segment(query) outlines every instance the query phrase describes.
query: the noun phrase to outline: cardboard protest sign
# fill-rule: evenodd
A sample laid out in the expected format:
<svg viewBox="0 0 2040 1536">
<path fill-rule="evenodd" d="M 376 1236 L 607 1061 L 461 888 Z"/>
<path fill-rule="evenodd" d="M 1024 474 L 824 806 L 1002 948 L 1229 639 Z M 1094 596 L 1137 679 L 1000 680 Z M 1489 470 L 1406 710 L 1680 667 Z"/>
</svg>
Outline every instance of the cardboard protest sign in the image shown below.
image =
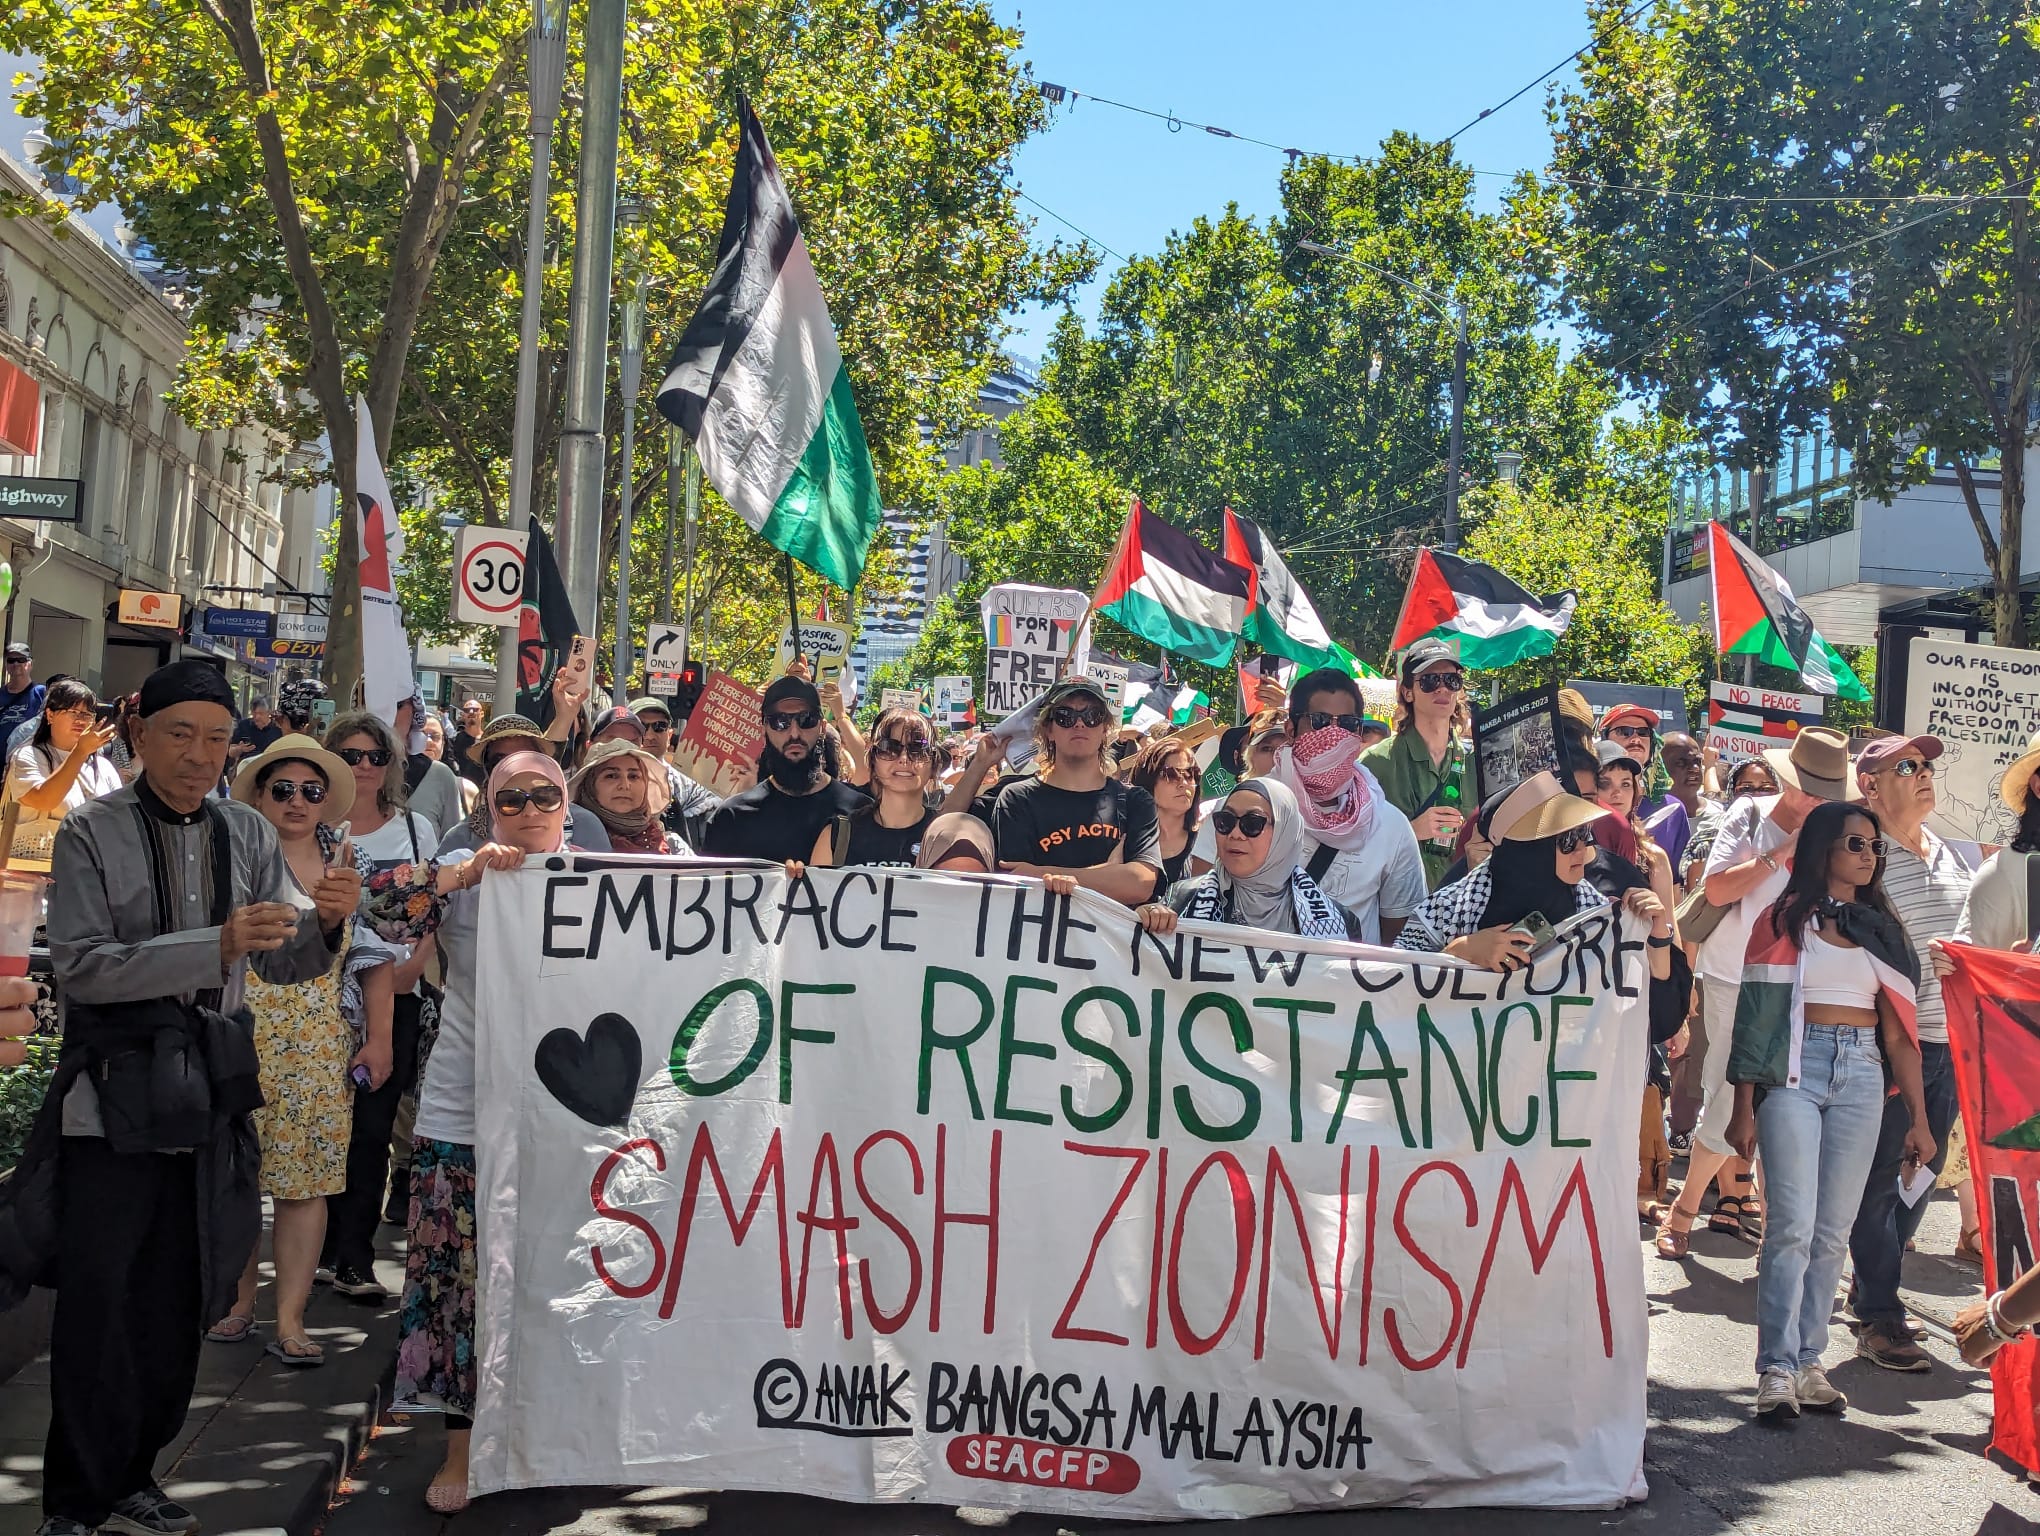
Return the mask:
<svg viewBox="0 0 2040 1536">
<path fill-rule="evenodd" d="M 2040 958 L 1965 945 L 1950 945 L 1957 971 L 1943 980 L 1950 1043 L 1977 1202 L 1986 1294 L 2003 1288 L 2032 1267 L 2040 1238 Z M 2029 1337 L 2001 1348 L 1990 1366 L 1994 1399 L 1993 1446 L 2033 1474 L 2040 1475 L 2040 1343 Z"/>
<path fill-rule="evenodd" d="M 1789 746 L 1791 739 L 1806 725 L 1819 723 L 1824 717 L 1824 695 L 1797 693 L 1717 680 L 1710 684 L 1707 727 L 1702 744 L 1713 748 L 1724 763 L 1738 763 L 1755 757 L 1767 749 Z"/>
<path fill-rule="evenodd" d="M 1072 640 L 1090 605 L 1087 593 L 1010 583 L 989 587 L 980 602 L 987 640 L 986 686 L 982 702 L 985 713 L 997 716 L 1011 713 L 1048 688 L 1067 668 L 1071 655 Z"/>
<path fill-rule="evenodd" d="M 2040 653 L 1923 638 L 1912 640 L 1906 681 L 1905 734 L 1931 734 L 1944 742 L 1945 752 L 1936 765 L 1936 808 L 1926 824 L 1943 838 L 1992 844 L 2009 844 L 2018 820 L 1997 796 L 2004 768 L 2025 751 L 2030 735 L 2040 727 Z"/>
<path fill-rule="evenodd" d="M 1514 694 L 1492 706 L 1474 710 L 1473 722 L 1475 761 L 1481 803 L 1539 772 L 1558 769 L 1561 735 L 1555 687 Z"/>
<path fill-rule="evenodd" d="M 881 690 L 881 710 L 903 709 L 912 712 L 920 712 L 923 695 L 919 689 L 889 688 Z"/>
<path fill-rule="evenodd" d="M 973 679 L 967 676 L 937 676 L 931 682 L 933 698 L 933 717 L 938 729 L 959 730 L 975 722 Z"/>
<path fill-rule="evenodd" d="M 811 669 L 811 679 L 818 686 L 832 682 L 845 686 L 844 674 L 851 642 L 850 632 L 844 626 L 818 621 L 809 621 L 801 623 L 797 638 L 790 626 L 781 630 L 772 679 L 785 675 L 790 671 L 797 642 L 798 654 L 807 659 Z"/>
<path fill-rule="evenodd" d="M 563 856 L 483 882 L 477 1078 L 481 1274 L 473 1491 L 574 1484 L 789 1490 L 839 1499 L 1012 1507 L 1092 1520 L 1190 1518 L 1392 1503 L 1607 1507 L 1644 1495 L 1646 1310 L 1633 1215 L 1646 960 L 1640 923 L 1591 913 L 1527 974 L 1194 922 L 1162 940 L 1096 895 L 1057 898 L 1031 882 L 864 868 L 812 870 Z"/>
<path fill-rule="evenodd" d="M 711 670 L 698 700 L 674 746 L 671 761 L 684 774 L 723 797 L 749 787 L 755 780 L 755 768 L 764 740 L 760 713 L 762 694 L 748 689 L 723 672 Z"/>
</svg>

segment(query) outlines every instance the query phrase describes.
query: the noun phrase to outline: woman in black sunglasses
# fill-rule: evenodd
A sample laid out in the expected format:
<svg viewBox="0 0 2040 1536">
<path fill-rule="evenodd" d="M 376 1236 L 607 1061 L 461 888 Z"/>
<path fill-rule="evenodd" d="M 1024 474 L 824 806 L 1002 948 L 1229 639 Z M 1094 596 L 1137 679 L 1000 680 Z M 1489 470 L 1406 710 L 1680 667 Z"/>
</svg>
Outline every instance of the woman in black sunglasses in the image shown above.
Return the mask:
<svg viewBox="0 0 2040 1536">
<path fill-rule="evenodd" d="M 352 830 L 355 840 L 378 869 L 399 861 L 430 857 L 437 849 L 439 831 L 427 816 L 410 810 L 405 786 L 407 760 L 388 725 L 372 712 L 358 711 L 340 715 L 326 733 L 325 746 L 346 765 L 354 785 Z"/>
<path fill-rule="evenodd" d="M 1195 879 L 1176 883 L 1159 901 L 1138 907 L 1136 914 L 1147 931 L 1159 935 L 1173 932 L 1179 916 L 1313 938 L 1361 942 L 1365 933 L 1358 917 L 1326 896 L 1301 864 L 1308 849 L 1300 807 L 1288 787 L 1275 779 L 1259 778 L 1241 782 L 1211 816 L 1219 867 Z"/>
<path fill-rule="evenodd" d="M 870 765 L 869 792 L 875 797 L 866 807 L 832 818 L 819 832 L 808 863 L 818 867 L 862 865 L 914 868 L 925 831 L 937 813 L 925 803 L 936 773 L 932 725 L 917 711 L 895 708 L 882 711 L 867 742 Z M 788 861 L 789 873 L 797 876 L 802 867 L 798 861 Z"/>
</svg>

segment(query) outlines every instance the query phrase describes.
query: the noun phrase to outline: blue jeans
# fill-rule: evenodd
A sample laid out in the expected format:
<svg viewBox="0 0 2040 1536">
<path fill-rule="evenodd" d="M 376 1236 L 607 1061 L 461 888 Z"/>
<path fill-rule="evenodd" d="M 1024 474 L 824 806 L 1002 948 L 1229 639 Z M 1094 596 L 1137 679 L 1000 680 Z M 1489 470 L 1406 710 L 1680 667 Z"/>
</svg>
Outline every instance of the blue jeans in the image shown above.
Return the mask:
<svg viewBox="0 0 2040 1536">
<path fill-rule="evenodd" d="M 1861 1321 L 1895 1330 L 1904 1323 L 1904 1307 L 1899 1295 L 1903 1246 L 1912 1238 L 1927 1208 L 1926 1198 L 1908 1208 L 1898 1196 L 1897 1185 L 1911 1116 L 1902 1098 L 1894 1095 L 1885 1105 L 1880 1136 L 1849 1244 L 1855 1268 L 1849 1306 Z M 1948 1140 L 1959 1109 L 1948 1044 L 1922 1041 L 1922 1078 L 1929 1130 L 1938 1145 L 1931 1167 L 1937 1175 L 1947 1163 Z"/>
<path fill-rule="evenodd" d="M 1799 1086 L 1770 1088 L 1757 1109 L 1759 1148 L 1765 1172 L 1766 1215 L 1757 1294 L 1758 1372 L 1778 1366 L 1793 1370 L 1818 1361 L 1827 1341 L 1835 1291 L 1882 1122 L 1884 1091 L 1881 1053 L 1875 1028 L 1809 1025 L 1805 1029 Z"/>
</svg>

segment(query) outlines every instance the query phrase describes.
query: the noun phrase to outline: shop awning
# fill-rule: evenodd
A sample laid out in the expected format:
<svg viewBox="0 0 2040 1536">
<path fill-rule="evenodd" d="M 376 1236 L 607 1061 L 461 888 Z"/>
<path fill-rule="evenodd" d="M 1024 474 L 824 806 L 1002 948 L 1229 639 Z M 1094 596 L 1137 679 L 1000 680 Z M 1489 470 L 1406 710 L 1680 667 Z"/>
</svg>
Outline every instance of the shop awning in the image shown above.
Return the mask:
<svg viewBox="0 0 2040 1536">
<path fill-rule="evenodd" d="M 40 411 L 39 386 L 27 373 L 6 359 L 0 357 L 0 452 L 33 457 L 38 452 Z"/>
</svg>

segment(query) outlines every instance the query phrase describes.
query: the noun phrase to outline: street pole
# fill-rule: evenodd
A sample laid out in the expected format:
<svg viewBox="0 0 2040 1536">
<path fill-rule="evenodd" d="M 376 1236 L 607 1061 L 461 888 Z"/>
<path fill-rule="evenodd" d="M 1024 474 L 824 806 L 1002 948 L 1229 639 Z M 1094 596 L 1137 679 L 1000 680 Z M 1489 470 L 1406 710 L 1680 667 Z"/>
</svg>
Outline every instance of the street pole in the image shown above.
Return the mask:
<svg viewBox="0 0 2040 1536">
<path fill-rule="evenodd" d="M 634 629 L 631 611 L 631 550 L 634 513 L 634 460 L 636 403 L 641 383 L 645 300 L 645 280 L 641 272 L 634 278 L 631 293 L 625 304 L 620 353 L 620 381 L 622 416 L 622 460 L 619 483 L 620 509 L 618 544 L 613 690 L 619 702 L 629 698 L 629 679 L 634 658 Z M 635 224 L 639 207 L 633 202 L 626 205 L 626 223 Z"/>
<path fill-rule="evenodd" d="M 507 525 L 510 532 L 522 533 L 528 528 L 534 473 L 539 346 L 553 132 L 562 96 L 567 52 L 565 0 L 535 0 L 529 58 L 529 97 L 532 170 L 527 225 Z M 496 692 L 492 714 L 514 712 L 518 690 L 518 626 L 514 623 L 499 630 Z"/>
<path fill-rule="evenodd" d="M 596 623 L 600 570 L 600 530 L 605 466 L 604 416 L 618 171 L 618 154 L 627 0 L 588 0 L 584 55 L 583 111 L 576 197 L 577 229 L 573 265 L 564 421 L 559 454 L 557 536 L 567 594 L 580 623 Z"/>
<path fill-rule="evenodd" d="M 1463 437 L 1463 423 L 1466 392 L 1467 337 L 1467 307 L 1463 301 L 1456 305 L 1454 367 L 1451 401 L 1452 405 L 1449 435 L 1447 477 L 1442 544 L 1448 551 L 1457 549 L 1459 542 L 1459 507 Z"/>
<path fill-rule="evenodd" d="M 696 559 L 701 479 L 701 469 L 697 451 L 692 441 L 688 439 L 686 446 L 684 559 L 685 581 L 684 603 L 681 617 L 682 635 L 682 664 L 689 659 L 691 641 L 692 587 Z"/>
<path fill-rule="evenodd" d="M 681 514 L 682 492 L 682 439 L 678 427 L 667 428 L 668 450 L 666 472 L 666 510 L 658 611 L 661 622 L 672 623 L 674 615 L 673 594 L 677 524 Z"/>
</svg>

